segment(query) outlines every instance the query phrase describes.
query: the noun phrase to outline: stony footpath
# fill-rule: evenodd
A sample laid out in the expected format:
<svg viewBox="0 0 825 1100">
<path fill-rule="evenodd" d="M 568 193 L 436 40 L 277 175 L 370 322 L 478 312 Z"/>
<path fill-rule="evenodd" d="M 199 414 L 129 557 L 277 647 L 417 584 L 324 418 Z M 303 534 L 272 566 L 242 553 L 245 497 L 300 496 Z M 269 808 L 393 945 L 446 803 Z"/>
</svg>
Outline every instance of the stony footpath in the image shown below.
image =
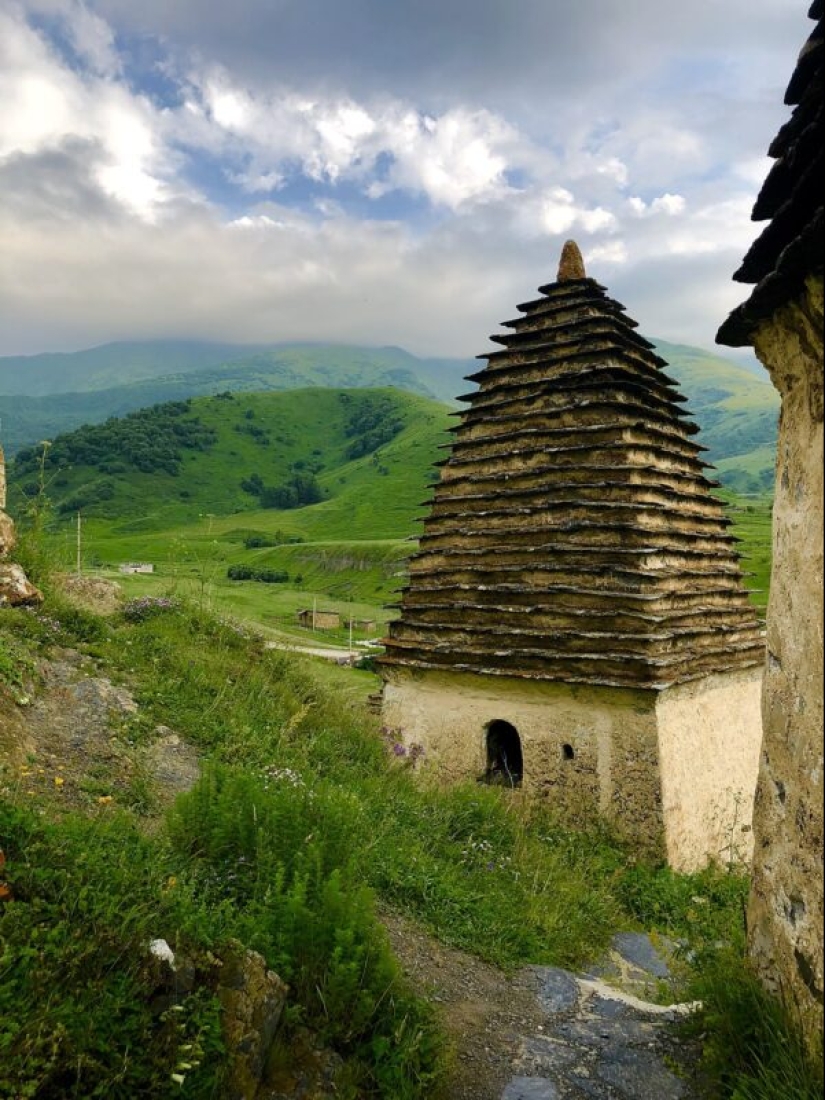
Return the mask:
<svg viewBox="0 0 825 1100">
<path fill-rule="evenodd" d="M 671 962 L 673 945 L 641 934 L 622 933 L 615 936 L 607 960 L 587 974 L 577 975 L 561 969 L 538 967 L 530 971 L 543 1021 L 536 1030 L 520 1039 L 513 1075 L 501 1095 L 501 1100 L 687 1100 L 692 1094 L 688 1049 L 674 1035 L 673 1024 L 693 1010 L 693 1005 L 656 1003 L 651 997 L 665 995 L 672 984 Z"/>
</svg>

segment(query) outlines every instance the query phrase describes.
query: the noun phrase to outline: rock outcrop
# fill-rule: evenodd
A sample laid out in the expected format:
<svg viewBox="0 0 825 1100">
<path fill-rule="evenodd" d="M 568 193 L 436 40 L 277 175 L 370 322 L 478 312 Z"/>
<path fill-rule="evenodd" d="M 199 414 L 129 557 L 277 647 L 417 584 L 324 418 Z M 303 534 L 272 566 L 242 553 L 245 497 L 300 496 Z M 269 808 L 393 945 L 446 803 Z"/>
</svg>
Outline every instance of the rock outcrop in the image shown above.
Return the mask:
<svg viewBox="0 0 825 1100">
<path fill-rule="evenodd" d="M 718 341 L 735 346 L 753 346 L 782 397 L 773 519 L 773 569 L 767 623 L 768 656 L 762 707 L 764 736 L 754 822 L 755 844 L 754 883 L 748 915 L 752 956 L 767 985 L 791 1000 L 812 1037 L 821 1033 L 823 1013 L 823 503 L 823 161 L 821 138 L 823 118 L 824 2 L 815 0 L 808 14 L 818 22 L 801 53 L 784 101 L 795 109 L 768 150 L 775 161 L 755 205 L 753 219 L 769 221 L 734 278 L 756 285 L 751 295 L 721 326 Z"/>
<path fill-rule="evenodd" d="M 5 455 L 0 445 L 0 607 L 36 604 L 42 601 L 42 595 L 36 587 L 31 584 L 20 566 L 6 560 L 14 548 L 15 542 L 14 522 L 4 511 L 6 503 L 6 482 Z"/>
<path fill-rule="evenodd" d="M 230 1070 L 224 1094 L 228 1100 L 254 1100 L 258 1096 L 267 1061 L 287 998 L 288 988 L 276 974 L 267 968 L 264 958 L 256 952 L 239 947 L 224 956 L 218 992 L 223 1012 L 223 1029 L 230 1062 Z"/>
</svg>

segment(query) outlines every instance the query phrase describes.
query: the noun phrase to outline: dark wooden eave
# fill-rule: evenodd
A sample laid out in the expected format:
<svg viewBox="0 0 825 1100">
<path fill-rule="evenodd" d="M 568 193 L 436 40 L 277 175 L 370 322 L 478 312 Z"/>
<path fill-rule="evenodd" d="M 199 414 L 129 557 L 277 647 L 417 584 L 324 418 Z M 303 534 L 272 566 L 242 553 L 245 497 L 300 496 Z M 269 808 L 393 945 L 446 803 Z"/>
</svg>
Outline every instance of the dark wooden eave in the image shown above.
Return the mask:
<svg viewBox="0 0 825 1100">
<path fill-rule="evenodd" d="M 823 190 L 825 186 L 822 146 L 825 110 L 823 106 L 825 43 L 822 0 L 815 0 L 808 13 L 816 25 L 802 50 L 785 96 L 785 103 L 794 108 L 791 117 L 783 126 L 769 148 L 769 155 L 776 160 L 763 185 L 753 210 L 753 220 L 769 222 L 750 248 L 734 278 L 739 281 L 756 285 L 748 300 L 734 310 L 719 329 L 717 342 L 731 346 L 751 346 L 756 329 L 771 318 L 778 308 L 800 297 L 807 279 L 812 276 L 822 278 L 825 231 L 823 224 Z"/>
</svg>

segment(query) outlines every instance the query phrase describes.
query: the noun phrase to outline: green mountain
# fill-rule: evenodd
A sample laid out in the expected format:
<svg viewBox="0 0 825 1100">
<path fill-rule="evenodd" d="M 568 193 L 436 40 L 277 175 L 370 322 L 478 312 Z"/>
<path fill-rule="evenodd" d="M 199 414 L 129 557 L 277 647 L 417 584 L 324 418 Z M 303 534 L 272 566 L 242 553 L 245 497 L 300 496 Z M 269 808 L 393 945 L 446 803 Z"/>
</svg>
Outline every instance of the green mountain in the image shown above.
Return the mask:
<svg viewBox="0 0 825 1100">
<path fill-rule="evenodd" d="M 257 349 L 242 348 L 236 345 L 185 341 L 136 341 L 112 343 L 76 352 L 0 357 L 0 393 L 9 395 L 40 396 L 110 388 L 175 373 L 183 373 L 217 365 Z"/>
<path fill-rule="evenodd" d="M 679 383 L 688 400 L 688 408 L 701 429 L 698 439 L 708 450 L 707 459 L 717 467 L 717 475 L 726 487 L 740 493 L 762 493 L 773 490 L 775 455 L 778 425 L 779 395 L 766 377 L 760 379 L 750 371 L 714 354 L 693 347 L 656 341 L 657 350 L 670 365 L 670 373 Z"/>
<path fill-rule="evenodd" d="M 280 391 L 309 387 L 356 388 L 392 387 L 450 403 L 468 387 L 463 378 L 479 365 L 473 360 L 418 358 L 398 347 L 367 348 L 338 345 L 287 345 L 265 348 L 180 343 L 111 344 L 79 353 L 0 359 L 0 404 L 4 444 L 9 454 L 40 440 L 52 439 L 85 423 L 93 424 L 156 404 L 207 394 Z M 721 357 L 701 349 L 659 341 L 657 346 L 688 398 L 689 408 L 702 430 L 700 438 L 726 486 L 741 492 L 764 492 L 772 483 L 779 398 L 768 381 Z M 51 392 L 70 383 L 77 388 L 72 392 Z"/>
</svg>

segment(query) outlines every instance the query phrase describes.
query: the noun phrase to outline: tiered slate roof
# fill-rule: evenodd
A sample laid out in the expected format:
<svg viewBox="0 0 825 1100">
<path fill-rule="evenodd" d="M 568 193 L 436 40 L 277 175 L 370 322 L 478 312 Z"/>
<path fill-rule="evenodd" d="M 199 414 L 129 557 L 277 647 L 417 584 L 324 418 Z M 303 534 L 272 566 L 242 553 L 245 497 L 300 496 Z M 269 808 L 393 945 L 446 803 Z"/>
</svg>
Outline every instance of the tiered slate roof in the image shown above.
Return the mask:
<svg viewBox="0 0 825 1100">
<path fill-rule="evenodd" d="M 763 185 L 752 214 L 753 220 L 769 222 L 750 249 L 734 279 L 756 285 L 749 299 L 735 310 L 720 328 L 716 341 L 733 347 L 752 344 L 755 329 L 770 318 L 777 308 L 798 297 L 808 275 L 822 276 L 825 233 L 823 226 L 823 190 L 825 186 L 823 167 L 823 140 L 825 33 L 823 22 L 825 7 L 823 0 L 815 0 L 807 14 L 817 22 L 800 55 L 785 96 L 785 104 L 794 107 L 790 120 L 780 129 L 768 152 L 775 162 Z"/>
<path fill-rule="evenodd" d="M 503 346 L 472 379 L 480 384 L 457 426 L 402 598 L 400 619 L 390 626 L 384 668 L 442 669 L 561 682 L 656 688 L 762 663 L 764 652 L 760 630 L 747 596 L 723 504 L 713 497 L 691 421 L 682 406 L 685 400 L 650 343 L 635 332 L 636 325 L 598 283 L 586 277 L 578 248 L 567 242 L 558 281 L 540 288 L 541 297 L 518 307 L 523 316 L 504 325 L 512 332 L 491 338 Z"/>
</svg>

